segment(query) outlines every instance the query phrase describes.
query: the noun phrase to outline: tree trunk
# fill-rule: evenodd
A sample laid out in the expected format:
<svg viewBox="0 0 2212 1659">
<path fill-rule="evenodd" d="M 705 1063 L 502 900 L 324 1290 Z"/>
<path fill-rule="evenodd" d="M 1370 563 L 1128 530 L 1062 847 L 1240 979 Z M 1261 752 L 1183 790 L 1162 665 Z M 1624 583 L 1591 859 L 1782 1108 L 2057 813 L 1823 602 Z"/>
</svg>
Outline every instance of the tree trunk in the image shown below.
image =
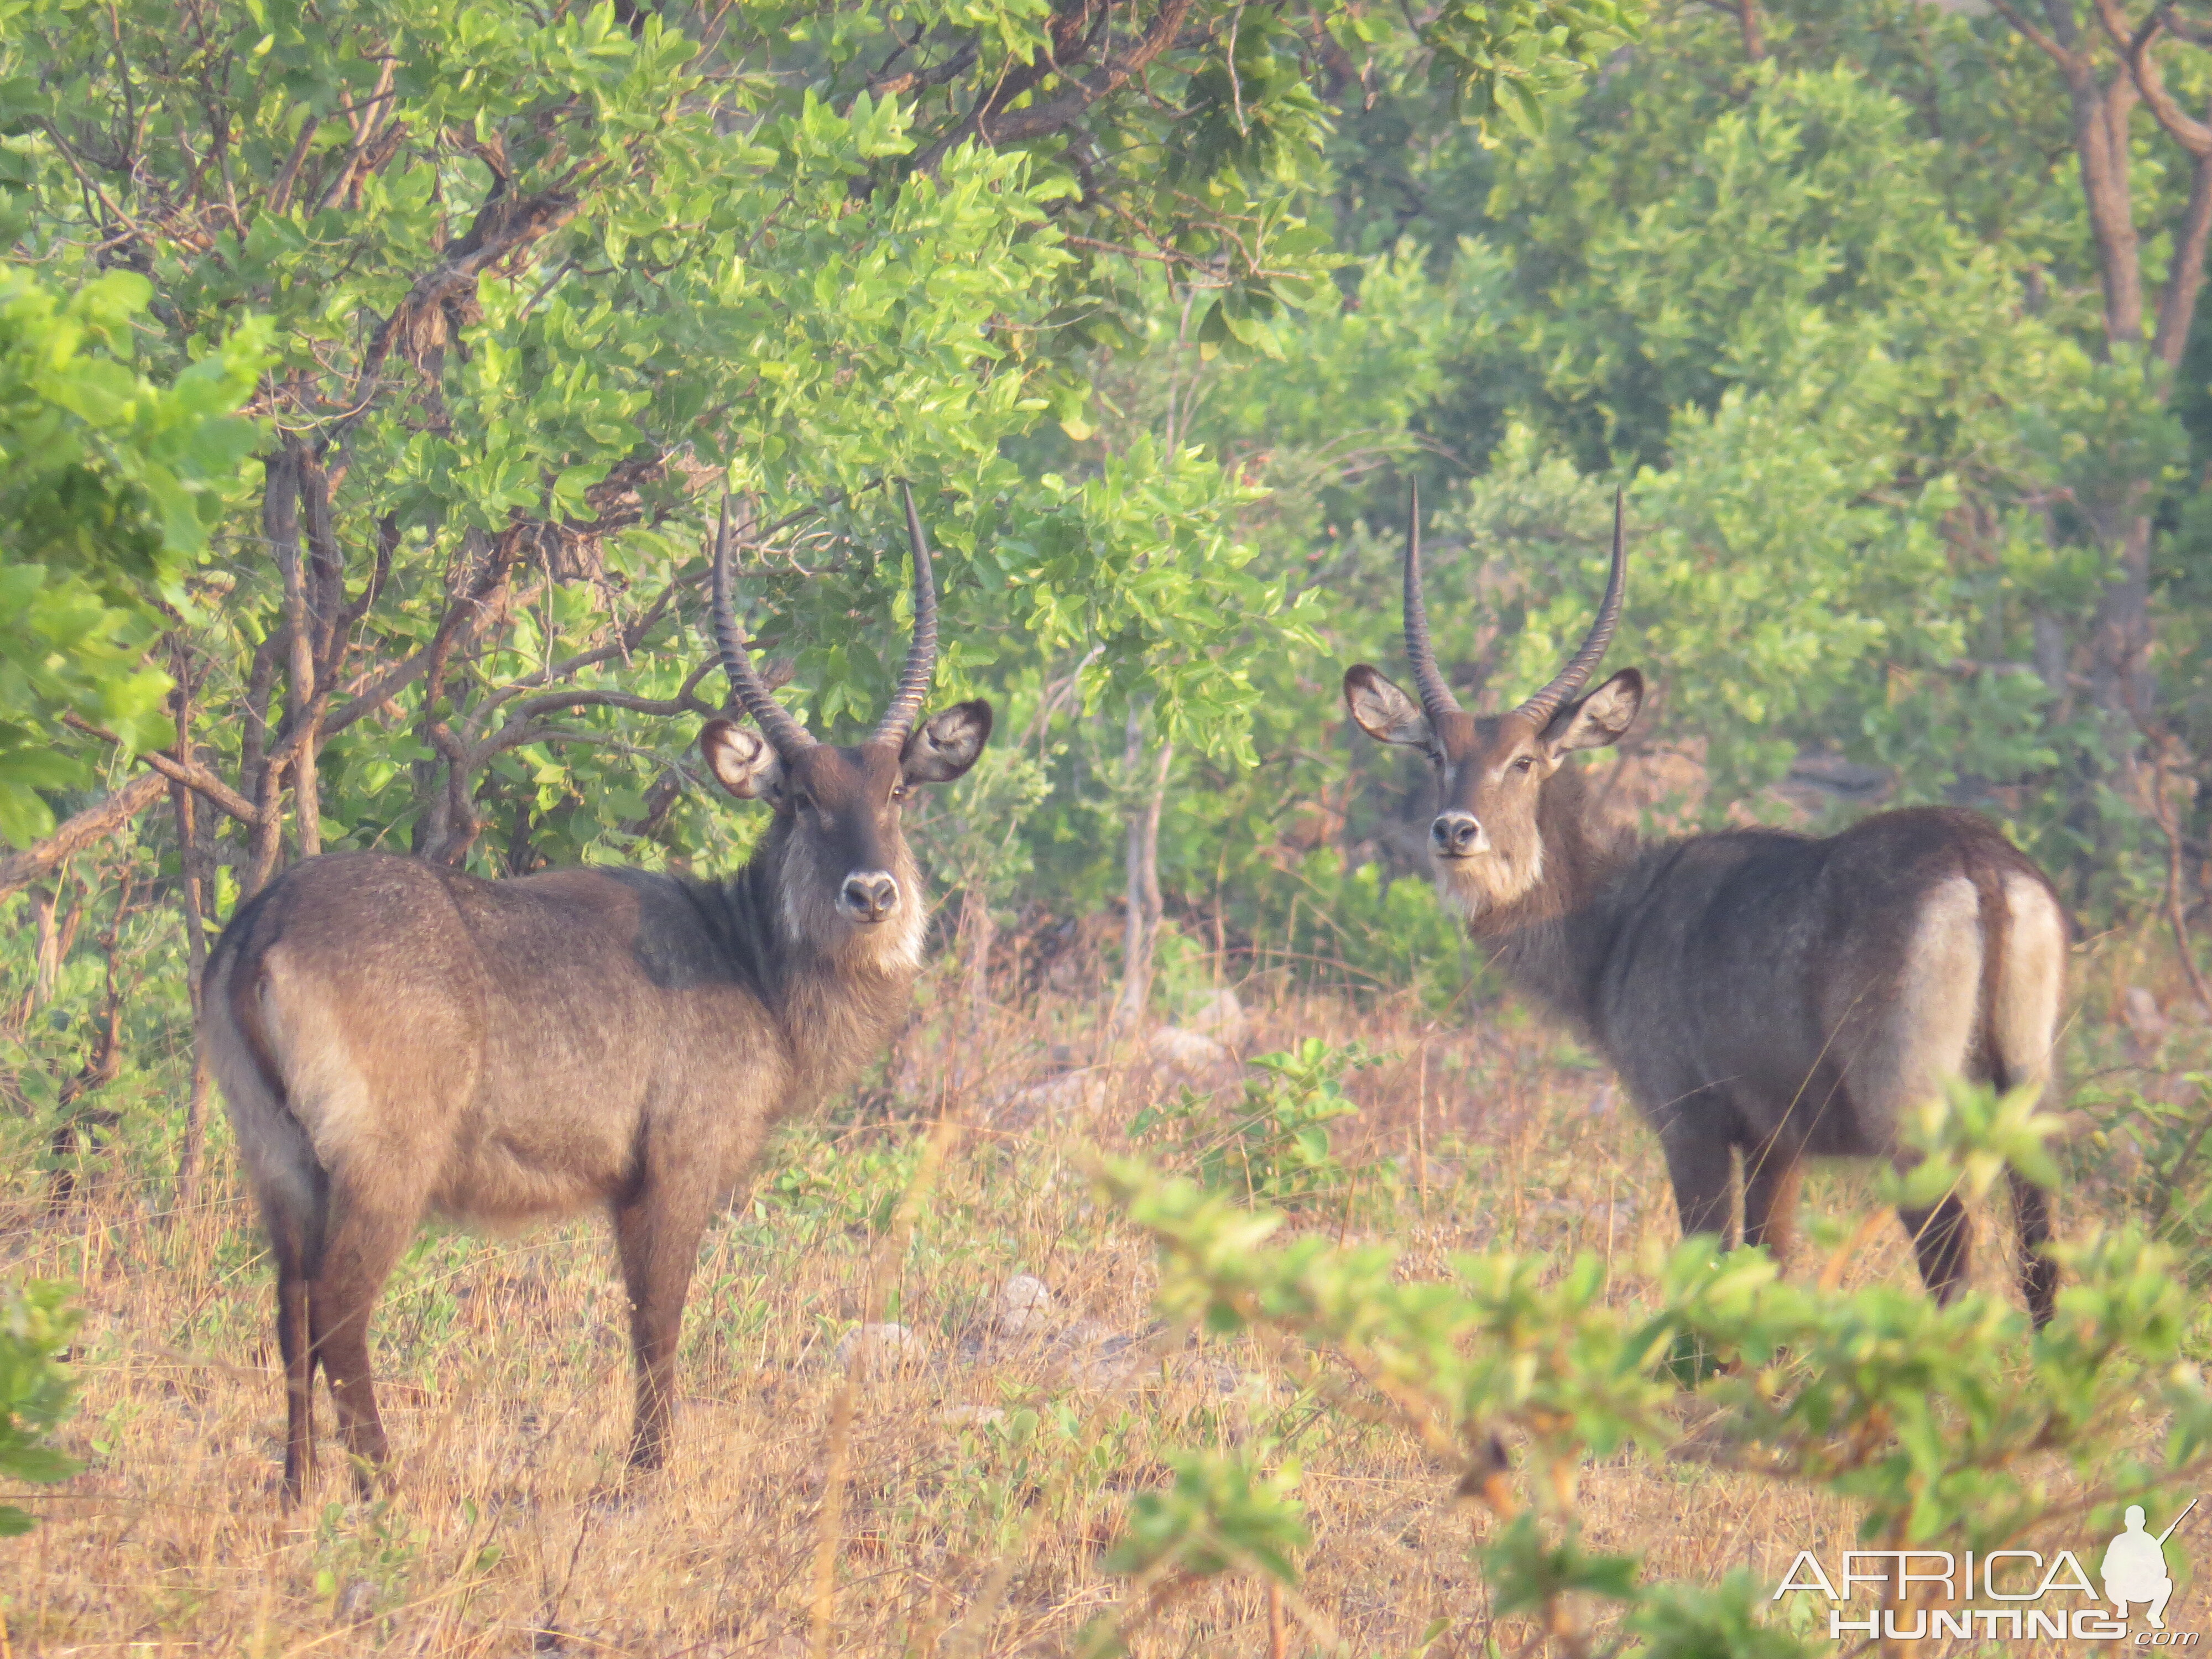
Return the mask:
<svg viewBox="0 0 2212 1659">
<path fill-rule="evenodd" d="M 210 893 L 207 885 L 208 869 L 198 830 L 196 797 L 184 783 L 172 781 L 169 789 L 177 826 L 180 863 L 179 890 L 188 952 L 188 990 L 194 1025 L 193 1066 L 172 1206 L 173 1212 L 185 1212 L 197 1202 L 204 1152 L 206 1113 L 212 1080 L 205 1045 L 202 994 L 208 951 L 204 925 Z M 175 653 L 172 709 L 177 732 L 177 754 L 185 762 L 191 759 L 192 684 L 189 654 L 180 647 Z"/>
<path fill-rule="evenodd" d="M 2071 4 L 2045 4 L 2036 19 L 2016 0 L 1990 0 L 1991 9 L 2052 62 L 2068 92 L 2076 161 L 2100 273 L 2106 353 L 2120 361 L 2138 353 L 2154 397 L 2165 402 L 2186 346 L 2205 273 L 2206 241 L 2212 230 L 2212 126 L 2183 111 L 2165 83 L 2154 58 L 2163 31 L 2173 26 L 2162 9 L 2140 26 L 2112 0 L 2098 0 L 2086 25 Z M 2101 729 L 2092 752 L 2083 757 L 2082 790 L 2073 816 L 2088 818 L 2087 789 L 2100 772 L 2140 810 L 2156 816 L 2145 738 L 2161 726 L 2152 664 L 2154 629 L 2150 599 L 2152 477 L 2127 478 L 2107 501 L 2089 512 L 2093 532 L 2112 561 L 2085 636 L 2087 696 Z M 2170 238 L 2165 279 L 2151 311 L 2132 197 L 2130 116 L 2146 106 L 2168 139 L 2191 159 L 2188 207 L 2172 225 L 2148 227 L 2150 236 Z M 2070 711 L 2069 647 L 2056 618 L 2035 618 L 2036 669 L 2053 692 L 2052 719 L 2062 722 Z"/>
<path fill-rule="evenodd" d="M 1738 0 L 1737 11 L 1742 42 L 1747 61 L 1754 64 L 1763 61 L 1766 56 L 1761 18 L 1758 0 Z"/>
<path fill-rule="evenodd" d="M 1133 801 L 1127 828 L 1125 856 L 1126 876 L 1125 973 L 1109 1025 L 1117 1036 L 1133 1036 L 1142 1028 L 1152 990 L 1157 941 L 1164 908 L 1158 876 L 1158 841 L 1159 824 L 1174 744 L 1162 742 L 1150 790 Z M 1125 750 L 1126 769 L 1133 786 L 1144 758 L 1142 718 L 1133 708 L 1128 717 Z"/>
<path fill-rule="evenodd" d="M 264 513 L 265 531 L 283 579 L 289 694 L 286 738 L 298 740 L 291 763 L 296 810 L 298 855 L 304 859 L 319 854 L 319 795 L 315 738 L 312 732 L 301 732 L 317 719 L 314 621 L 307 592 L 307 574 L 301 548 L 299 508 L 304 481 L 300 450 L 289 447 L 268 464 Z"/>
<path fill-rule="evenodd" d="M 996 930 L 995 919 L 986 896 L 972 888 L 963 895 L 960 923 L 965 974 L 964 997 L 970 1021 L 978 1021 L 989 1002 L 989 963 Z"/>
<path fill-rule="evenodd" d="M 57 916 L 59 892 L 41 887 L 33 890 L 32 907 L 35 936 L 35 957 L 33 981 L 27 995 L 19 1024 L 24 1023 L 52 998 L 58 971 L 58 933 Z"/>
</svg>

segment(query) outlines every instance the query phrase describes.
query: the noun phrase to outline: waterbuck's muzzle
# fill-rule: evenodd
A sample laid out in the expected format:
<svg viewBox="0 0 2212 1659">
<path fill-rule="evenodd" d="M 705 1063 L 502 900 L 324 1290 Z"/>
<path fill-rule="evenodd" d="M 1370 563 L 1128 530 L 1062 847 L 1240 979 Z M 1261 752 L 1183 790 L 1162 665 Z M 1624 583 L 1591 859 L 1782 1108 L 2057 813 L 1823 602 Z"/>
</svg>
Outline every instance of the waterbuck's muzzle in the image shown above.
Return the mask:
<svg viewBox="0 0 2212 1659">
<path fill-rule="evenodd" d="M 1431 844 L 1435 856 L 1449 859 L 1466 859 L 1490 851 L 1491 839 L 1477 817 L 1470 812 L 1455 809 L 1439 813 L 1431 823 Z"/>
<path fill-rule="evenodd" d="M 838 896 L 838 908 L 848 919 L 862 925 L 876 925 L 890 918 L 897 910 L 900 896 L 898 882 L 890 872 L 880 870 L 858 870 L 848 874 L 842 884 Z"/>
</svg>

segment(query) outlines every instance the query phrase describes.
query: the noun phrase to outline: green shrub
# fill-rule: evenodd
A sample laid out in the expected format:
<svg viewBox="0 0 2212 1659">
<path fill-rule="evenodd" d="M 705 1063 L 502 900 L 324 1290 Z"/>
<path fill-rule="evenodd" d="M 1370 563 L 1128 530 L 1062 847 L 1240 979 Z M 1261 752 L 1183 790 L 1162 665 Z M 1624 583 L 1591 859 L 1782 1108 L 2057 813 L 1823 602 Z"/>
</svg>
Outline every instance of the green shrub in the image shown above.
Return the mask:
<svg viewBox="0 0 2212 1659">
<path fill-rule="evenodd" d="M 1171 1103 L 1144 1109 L 1132 1122 L 1132 1133 L 1140 1139 L 1158 1133 L 1177 1161 L 1208 1188 L 1225 1190 L 1251 1200 L 1292 1207 L 1345 1192 L 1350 1175 L 1333 1152 L 1328 1122 L 1358 1113 L 1358 1107 L 1343 1092 L 1340 1075 L 1377 1063 L 1358 1043 L 1338 1048 L 1310 1037 L 1293 1051 L 1261 1055 L 1250 1062 L 1261 1074 L 1245 1082 L 1240 1097 L 1224 1104 L 1215 1096 L 1184 1089 Z"/>
<path fill-rule="evenodd" d="M 1587 1651 L 1593 1620 L 1613 1626 L 1641 1656 L 1780 1659 L 1806 1650 L 1747 1573 L 1709 1586 L 1650 1581 L 1636 1559 L 1586 1551 L 1576 1479 L 1585 1462 L 1637 1449 L 1829 1494 L 1854 1506 L 1865 1547 L 1993 1550 L 2118 1520 L 2118 1508 L 2212 1467 L 2212 1392 L 2197 1364 L 2208 1334 L 2204 1304 L 2174 1275 L 2172 1251 L 2132 1228 L 2094 1235 L 2056 1251 L 2069 1276 L 2052 1324 L 2039 1332 L 2008 1300 L 1974 1291 L 1942 1307 L 1916 1286 L 1878 1284 L 1850 1294 L 1786 1279 L 1762 1250 L 1725 1253 L 1710 1235 L 1686 1239 L 1659 1268 L 1656 1297 L 1619 1295 L 1600 1261 L 1500 1252 L 1458 1257 L 1448 1279 L 1407 1279 L 1390 1246 L 1342 1246 L 1315 1235 L 1273 1243 L 1286 1218 L 1133 1160 L 1103 1166 L 1103 1192 L 1158 1244 L 1161 1314 L 1209 1334 L 1256 1339 L 1301 1389 L 1297 1408 L 1232 1450 L 1197 1447 L 1176 1463 L 1174 1487 L 1133 1513 L 1122 1563 L 1144 1575 L 1127 1612 L 1093 1628 L 1093 1651 L 1109 1651 L 1180 1586 L 1232 1572 L 1295 1583 L 1294 1544 L 1304 1519 L 1291 1478 L 1298 1438 L 1316 1418 L 1395 1422 L 1425 1445 L 1447 1491 L 1491 1512 L 1482 1558 L 1495 1611 L 1528 1616 L 1573 1652 Z M 2057 1125 L 2019 1096 L 1961 1090 L 1911 1127 L 1921 1162 L 1883 1183 L 1885 1204 L 1948 1190 L 1984 1196 L 2008 1168 L 2045 1182 L 2056 1174 L 2044 1145 Z"/>
<path fill-rule="evenodd" d="M 66 1303 L 70 1286 L 54 1282 L 32 1281 L 0 1291 L 0 1476 L 41 1485 L 65 1480 L 81 1467 L 51 1444 L 48 1437 L 73 1407 L 74 1383 L 56 1358 L 65 1351 L 81 1316 Z M 0 1504 L 0 1535 L 17 1535 L 35 1525 L 34 1516 L 12 1505 Z"/>
</svg>

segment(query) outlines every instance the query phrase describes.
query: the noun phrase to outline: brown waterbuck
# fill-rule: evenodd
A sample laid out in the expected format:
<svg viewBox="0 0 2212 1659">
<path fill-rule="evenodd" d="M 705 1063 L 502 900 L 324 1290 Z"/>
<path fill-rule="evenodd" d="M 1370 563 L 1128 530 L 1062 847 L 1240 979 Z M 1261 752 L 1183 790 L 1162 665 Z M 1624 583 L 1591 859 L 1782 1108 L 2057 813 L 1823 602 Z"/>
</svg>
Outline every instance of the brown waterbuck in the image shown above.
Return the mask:
<svg viewBox="0 0 2212 1659">
<path fill-rule="evenodd" d="M 1923 809 L 1881 812 L 1826 839 L 1768 829 L 1731 830 L 1650 843 L 1606 828 L 1572 753 L 1620 740 L 1640 712 L 1644 682 L 1632 667 L 1581 696 L 1614 631 L 1623 607 L 1626 549 L 1617 499 L 1610 579 L 1595 625 L 1561 673 L 1510 713 L 1479 718 L 1462 709 L 1436 662 L 1425 608 L 1416 501 L 1404 562 L 1404 635 L 1419 702 L 1364 663 L 1347 671 L 1344 690 L 1352 719 L 1375 739 L 1423 751 L 1439 789 L 1428 848 L 1439 890 L 1478 937 L 1497 940 L 1508 975 L 1579 1028 L 1613 1066 L 1660 1139 L 1685 1233 L 1731 1233 L 1734 1153 L 1743 1158 L 1743 1239 L 1784 1255 L 1803 1158 L 1817 1156 L 1899 1158 L 1901 1125 L 1953 1077 L 2040 1089 L 2048 1080 L 2067 941 L 2063 912 L 2045 875 L 1985 818 L 1964 810 Z M 1970 1239 L 1965 1206 L 1953 1195 L 1929 1211 L 1902 1211 L 1926 1285 L 1944 1300 L 1966 1279 Z M 2023 1291 L 2039 1324 L 2051 1316 L 2056 1268 L 2038 1249 L 2051 1236 L 2045 1194 L 2014 1177 Z"/>
<path fill-rule="evenodd" d="M 734 696 L 758 732 L 716 717 L 699 738 L 709 769 L 732 796 L 769 802 L 774 821 L 744 869 L 725 884 L 610 868 L 569 869 L 496 882 L 393 855 L 343 854 L 304 860 L 240 911 L 210 956 L 204 1003 L 213 1056 L 274 1253 L 289 1420 L 284 1491 L 296 1501 L 312 1466 L 312 1380 L 319 1363 L 328 1377 L 343 1441 L 365 1489 L 388 1457 L 368 1363 L 368 1317 L 388 1272 L 427 1214 L 501 1227 L 604 1206 L 611 1216 L 629 1299 L 637 1387 L 630 1463 L 652 1468 L 665 1457 L 682 1313 L 702 1235 L 716 1205 L 755 1160 L 773 1123 L 846 1084 L 887 1042 L 907 1006 L 921 957 L 927 910 L 900 817 L 910 787 L 957 779 L 975 762 L 993 724 L 987 702 L 963 702 L 917 724 L 936 660 L 935 593 L 929 555 L 910 495 L 905 503 L 914 561 L 915 633 L 894 696 L 873 733 L 854 748 L 819 744 L 769 693 L 732 615 L 727 501 L 715 543 L 712 611 L 718 646 Z"/>
</svg>

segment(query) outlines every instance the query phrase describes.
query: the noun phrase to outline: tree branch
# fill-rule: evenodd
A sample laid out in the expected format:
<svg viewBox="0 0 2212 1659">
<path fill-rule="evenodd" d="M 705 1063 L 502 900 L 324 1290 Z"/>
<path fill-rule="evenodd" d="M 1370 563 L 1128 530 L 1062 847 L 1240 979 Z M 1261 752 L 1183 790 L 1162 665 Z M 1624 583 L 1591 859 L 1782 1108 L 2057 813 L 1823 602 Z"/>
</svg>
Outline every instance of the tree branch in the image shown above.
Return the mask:
<svg viewBox="0 0 2212 1659">
<path fill-rule="evenodd" d="M 1190 9 L 1190 0 L 1165 0 L 1149 28 L 1127 52 L 1112 57 L 1087 80 L 1072 73 L 1111 36 L 1113 0 L 1076 0 L 1071 9 L 1056 12 L 1050 30 L 1054 47 L 1030 64 L 1013 67 L 978 100 L 968 116 L 931 143 L 914 164 L 917 173 L 933 173 L 951 149 L 971 136 L 993 147 L 1026 142 L 1054 134 L 1077 119 L 1093 103 L 1119 89 L 1176 41 Z M 1054 96 L 1024 110 L 1001 113 L 1055 73 L 1067 78 L 1067 87 Z"/>
<path fill-rule="evenodd" d="M 1990 9 L 2007 21 L 2014 31 L 2065 69 L 2072 70 L 2077 67 L 2077 59 L 2055 39 L 2031 24 L 2008 0 L 1989 0 Z"/>
<path fill-rule="evenodd" d="M 719 666 L 719 659 L 711 658 L 692 671 L 674 698 L 656 699 L 611 690 L 578 690 L 544 693 L 516 703 L 498 731 L 471 749 L 473 771 L 494 755 L 537 739 L 525 728 L 532 728 L 538 716 L 551 712 L 594 707 L 607 707 L 667 718 L 688 713 L 711 717 L 719 710 L 692 695 L 697 684 Z"/>
<path fill-rule="evenodd" d="M 1092 103 L 1114 93 L 1146 67 L 1174 41 L 1190 8 L 1190 0 L 1167 0 L 1151 28 L 1128 52 L 1113 59 L 1089 82 L 1079 80 L 1052 100 L 994 120 L 985 140 L 994 146 L 1024 142 L 1051 135 L 1078 118 Z"/>
<path fill-rule="evenodd" d="M 50 874 L 74 853 L 116 832 L 146 808 L 166 795 L 168 786 L 157 771 L 137 775 L 100 802 L 77 813 L 58 826 L 53 834 L 24 849 L 0 858 L 0 896 L 5 896 Z"/>
<path fill-rule="evenodd" d="M 549 236 L 568 222 L 578 209 L 578 198 L 573 189 L 557 189 L 520 200 L 499 194 L 483 204 L 469 232 L 453 246 L 447 260 L 422 276 L 373 336 L 354 380 L 346 413 L 321 437 L 318 452 L 326 453 L 368 407 L 385 363 L 411 322 L 472 284 L 481 271 L 507 255 Z"/>
<path fill-rule="evenodd" d="M 137 755 L 135 758 L 161 775 L 185 784 L 249 828 L 258 823 L 258 814 L 252 802 L 198 763 L 161 751 L 149 751 Z M 63 722 L 90 737 L 119 746 L 122 741 L 115 733 L 86 721 L 71 713 L 64 713 Z"/>
<path fill-rule="evenodd" d="M 2172 259 L 2160 301 L 2152 349 L 2154 359 L 2170 373 L 2179 368 L 2193 321 L 2195 307 L 2204 282 L 2208 233 L 2212 233 L 2212 153 L 2199 153 L 2195 160 L 2190 201 L 2181 224 L 2174 234 Z"/>
<path fill-rule="evenodd" d="M 2152 50 L 2163 25 L 2156 16 L 2131 32 L 2114 0 L 2094 0 L 2098 18 L 2159 125 L 2195 157 L 2212 155 L 2212 128 L 2184 112 L 2166 88 Z"/>
</svg>

